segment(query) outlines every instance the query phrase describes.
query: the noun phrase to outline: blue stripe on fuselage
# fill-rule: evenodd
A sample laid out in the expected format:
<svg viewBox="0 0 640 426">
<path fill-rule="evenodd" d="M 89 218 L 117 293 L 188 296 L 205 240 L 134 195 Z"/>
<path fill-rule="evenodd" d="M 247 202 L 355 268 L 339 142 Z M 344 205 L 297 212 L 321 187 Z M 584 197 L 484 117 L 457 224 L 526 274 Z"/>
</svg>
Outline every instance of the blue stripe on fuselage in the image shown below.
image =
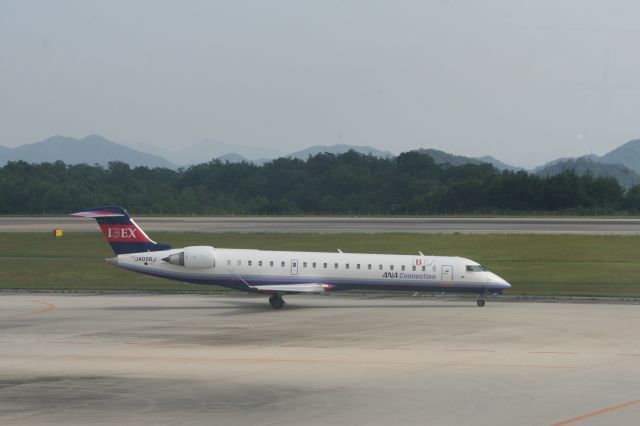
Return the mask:
<svg viewBox="0 0 640 426">
<path fill-rule="evenodd" d="M 210 276 L 190 274 L 171 271 L 163 271 L 129 265 L 117 265 L 121 268 L 161 278 L 176 280 L 201 285 L 217 285 L 237 290 L 247 291 L 247 285 L 264 285 L 313 283 L 330 284 L 334 286 L 331 291 L 359 289 L 377 290 L 432 291 L 479 293 L 486 291 L 503 291 L 506 287 L 487 285 L 482 283 L 440 282 L 424 282 L 399 280 L 391 282 L 383 281 L 339 279 L 317 278 L 245 276 L 241 278 L 236 275 L 224 275 Z"/>
</svg>

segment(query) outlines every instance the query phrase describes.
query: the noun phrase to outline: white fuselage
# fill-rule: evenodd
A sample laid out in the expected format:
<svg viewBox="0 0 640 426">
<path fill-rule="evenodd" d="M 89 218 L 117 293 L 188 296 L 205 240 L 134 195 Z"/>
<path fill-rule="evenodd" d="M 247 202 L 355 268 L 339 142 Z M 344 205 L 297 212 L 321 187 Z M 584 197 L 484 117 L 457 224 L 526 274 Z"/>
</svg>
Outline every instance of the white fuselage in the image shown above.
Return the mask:
<svg viewBox="0 0 640 426">
<path fill-rule="evenodd" d="M 348 253 L 273 251 L 210 248 L 212 260 L 206 267 L 194 268 L 173 264 L 168 261 L 169 256 L 181 253 L 187 249 L 175 249 L 157 252 L 122 254 L 108 261 L 122 268 L 161 277 L 192 283 L 218 285 L 239 290 L 280 293 L 306 292 L 306 288 L 325 291 L 332 290 L 364 289 L 426 291 L 451 291 L 477 293 L 498 292 L 511 287 L 507 282 L 495 274 L 488 271 L 476 262 L 460 257 Z"/>
</svg>

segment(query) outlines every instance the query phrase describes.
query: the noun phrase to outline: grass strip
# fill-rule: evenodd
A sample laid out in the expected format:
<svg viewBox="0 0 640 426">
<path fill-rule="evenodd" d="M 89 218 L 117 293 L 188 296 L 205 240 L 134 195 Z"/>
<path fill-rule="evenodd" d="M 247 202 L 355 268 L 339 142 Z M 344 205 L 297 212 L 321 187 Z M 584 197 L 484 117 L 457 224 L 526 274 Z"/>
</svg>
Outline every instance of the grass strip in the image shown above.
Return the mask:
<svg viewBox="0 0 640 426">
<path fill-rule="evenodd" d="M 313 233 L 303 234 L 269 233 L 200 233 L 156 232 L 152 237 L 157 241 L 171 243 L 175 248 L 190 245 L 211 245 L 215 247 L 305 251 L 335 251 L 339 248 L 345 252 L 415 254 L 420 250 L 426 254 L 468 257 L 483 264 L 513 284 L 510 295 L 632 297 L 640 297 L 640 236 L 548 235 L 515 235 L 419 234 L 397 233 L 361 234 L 354 233 L 334 234 Z M 62 239 L 54 239 L 49 233 L 0 233 L 0 289 L 131 291 L 179 292 L 186 291 L 221 291 L 218 287 L 196 286 L 150 277 L 121 270 L 105 263 L 104 258 L 114 255 L 100 232 L 67 233 Z"/>
</svg>

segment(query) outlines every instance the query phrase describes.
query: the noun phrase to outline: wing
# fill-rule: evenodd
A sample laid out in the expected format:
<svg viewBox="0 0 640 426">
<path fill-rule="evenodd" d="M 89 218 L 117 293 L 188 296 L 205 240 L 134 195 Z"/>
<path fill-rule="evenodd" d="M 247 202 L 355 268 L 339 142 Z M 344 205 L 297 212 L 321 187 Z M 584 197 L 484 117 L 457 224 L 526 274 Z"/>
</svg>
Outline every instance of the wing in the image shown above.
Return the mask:
<svg viewBox="0 0 640 426">
<path fill-rule="evenodd" d="M 318 283 L 305 283 L 301 284 L 295 284 L 263 285 L 251 286 L 252 289 L 261 293 L 270 294 L 281 293 L 323 293 L 331 289 L 331 285 Z"/>
</svg>

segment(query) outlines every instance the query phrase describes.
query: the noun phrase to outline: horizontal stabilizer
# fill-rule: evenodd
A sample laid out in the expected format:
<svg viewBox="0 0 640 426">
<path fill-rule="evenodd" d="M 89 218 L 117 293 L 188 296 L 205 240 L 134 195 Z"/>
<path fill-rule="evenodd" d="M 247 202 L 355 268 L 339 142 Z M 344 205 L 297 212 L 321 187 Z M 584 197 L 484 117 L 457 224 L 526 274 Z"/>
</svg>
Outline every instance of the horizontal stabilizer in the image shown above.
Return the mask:
<svg viewBox="0 0 640 426">
<path fill-rule="evenodd" d="M 116 217 L 124 217 L 125 215 L 121 213 L 116 212 L 104 211 L 92 211 L 87 211 L 79 212 L 70 214 L 70 216 L 88 218 L 95 218 Z"/>
</svg>

